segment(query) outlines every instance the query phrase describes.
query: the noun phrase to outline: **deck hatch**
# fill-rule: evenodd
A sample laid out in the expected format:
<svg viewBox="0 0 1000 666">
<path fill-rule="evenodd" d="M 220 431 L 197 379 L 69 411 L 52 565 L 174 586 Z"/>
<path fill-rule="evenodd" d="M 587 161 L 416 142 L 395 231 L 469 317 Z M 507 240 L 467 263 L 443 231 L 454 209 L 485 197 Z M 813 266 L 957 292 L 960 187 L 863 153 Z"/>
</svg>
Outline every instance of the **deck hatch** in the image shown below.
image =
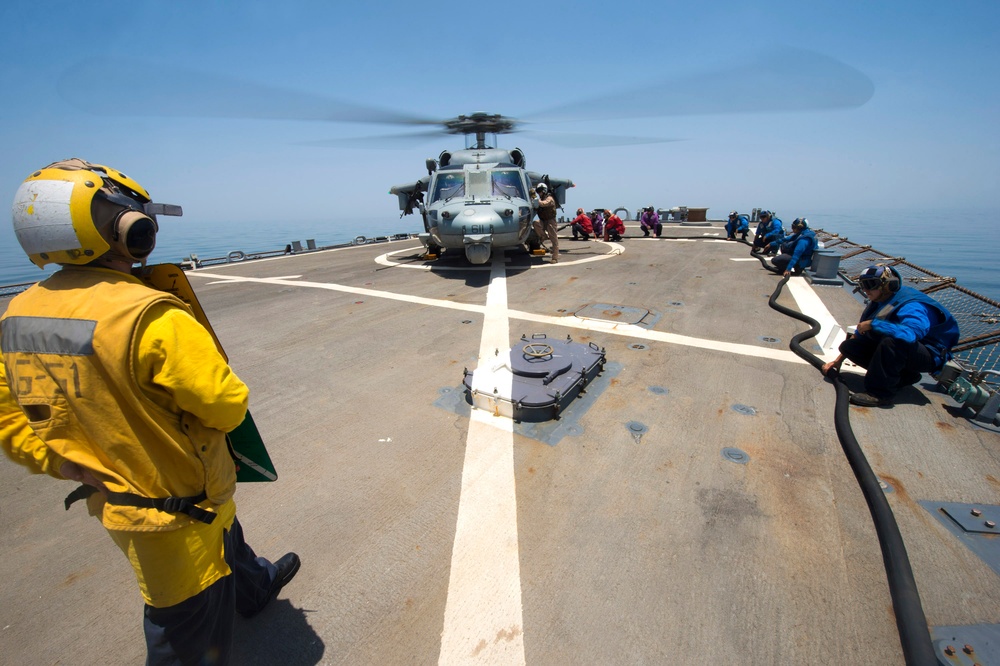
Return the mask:
<svg viewBox="0 0 1000 666">
<path fill-rule="evenodd" d="M 474 372 L 465 371 L 464 383 L 470 405 L 521 421 L 539 422 L 558 418 L 560 413 L 582 392 L 601 371 L 605 363 L 605 351 L 593 343 L 574 343 L 570 338 L 559 340 L 543 334 L 533 334 L 530 339 L 525 335 L 511 350 L 501 353 L 499 349 L 493 363 Z M 498 386 L 491 392 L 475 379 L 475 372 L 484 372 L 486 377 L 505 380 L 492 382 Z M 510 394 L 500 390 L 500 386 L 509 386 Z"/>
</svg>

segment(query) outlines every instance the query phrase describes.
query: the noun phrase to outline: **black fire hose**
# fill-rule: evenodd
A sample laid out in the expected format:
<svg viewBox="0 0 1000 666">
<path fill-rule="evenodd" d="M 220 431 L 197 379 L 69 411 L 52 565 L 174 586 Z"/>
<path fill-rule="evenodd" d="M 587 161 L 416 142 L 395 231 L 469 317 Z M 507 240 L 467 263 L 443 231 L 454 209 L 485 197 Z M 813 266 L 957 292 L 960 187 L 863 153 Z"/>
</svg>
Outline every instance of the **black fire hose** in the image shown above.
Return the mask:
<svg viewBox="0 0 1000 666">
<path fill-rule="evenodd" d="M 836 388 L 835 425 L 841 445 L 867 502 L 874 524 L 881 549 L 900 640 L 906 664 L 910 666 L 937 666 L 939 663 L 934 652 L 926 619 L 903 540 L 889 503 L 852 430 L 849 415 L 850 390 L 834 369 L 830 374 Z M 792 351 L 818 369 L 824 364 L 819 358 L 802 347 L 802 341 L 816 336 L 821 328 L 817 320 L 779 304 L 775 301 L 789 278 L 785 277 L 778 284 L 768 301 L 771 308 L 811 325 L 810 329 L 795 335 L 789 345 Z M 761 256 L 754 253 L 763 262 Z"/>
</svg>

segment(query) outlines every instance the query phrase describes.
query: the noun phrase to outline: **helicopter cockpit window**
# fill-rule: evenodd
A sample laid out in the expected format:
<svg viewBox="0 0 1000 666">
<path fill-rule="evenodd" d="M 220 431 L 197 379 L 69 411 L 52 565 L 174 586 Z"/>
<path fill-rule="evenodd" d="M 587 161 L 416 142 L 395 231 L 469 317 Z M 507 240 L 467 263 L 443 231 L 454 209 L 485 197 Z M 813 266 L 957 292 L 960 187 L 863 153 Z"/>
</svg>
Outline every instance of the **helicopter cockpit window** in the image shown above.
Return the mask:
<svg viewBox="0 0 1000 666">
<path fill-rule="evenodd" d="M 492 195 L 497 196 L 515 197 L 523 199 L 526 198 L 523 188 L 522 180 L 518 171 L 511 170 L 509 171 L 494 171 L 492 174 Z"/>
<path fill-rule="evenodd" d="M 441 173 L 439 172 L 436 179 L 432 198 L 431 202 L 443 199 L 448 199 L 453 197 L 465 195 L 465 176 L 463 172 L 449 173 Z"/>
</svg>

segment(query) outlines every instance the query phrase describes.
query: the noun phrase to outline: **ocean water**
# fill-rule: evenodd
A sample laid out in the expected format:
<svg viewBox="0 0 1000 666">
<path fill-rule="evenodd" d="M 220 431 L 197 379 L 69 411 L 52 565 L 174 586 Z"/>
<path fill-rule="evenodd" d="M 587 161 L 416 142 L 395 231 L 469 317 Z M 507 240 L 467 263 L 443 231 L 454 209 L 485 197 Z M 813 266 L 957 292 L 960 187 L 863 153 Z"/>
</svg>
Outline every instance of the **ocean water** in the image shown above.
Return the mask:
<svg viewBox="0 0 1000 666">
<path fill-rule="evenodd" d="M 895 210 L 816 213 L 808 216 L 811 226 L 841 235 L 856 243 L 899 257 L 936 273 L 956 278 L 959 285 L 1000 302 L 1000 263 L 996 253 L 1000 243 L 1000 227 L 987 210 L 903 211 Z M 304 245 L 311 238 L 320 246 L 343 244 L 360 235 L 368 237 L 421 231 L 423 227 L 417 215 L 402 218 L 372 219 L 353 218 L 326 222 L 245 223 L 230 221 L 198 222 L 184 218 L 163 218 L 161 230 L 150 263 L 178 262 L 193 253 L 202 258 L 222 257 L 237 249 L 247 253 L 280 249 L 296 240 Z M 40 270 L 30 263 L 22 252 L 9 224 L 0 224 L 0 284 L 12 284 L 39 280 L 50 272 Z M 785 216 L 783 220 L 787 228 L 793 217 Z"/>
<path fill-rule="evenodd" d="M 869 245 L 874 249 L 906 260 L 911 263 L 943 276 L 954 277 L 959 285 L 996 301 L 1000 301 L 1000 259 L 997 254 L 1000 247 L 1000 226 L 995 221 L 993 213 L 983 210 L 871 211 L 856 213 L 822 213 L 808 216 L 811 226 L 835 233 L 861 245 Z M 784 219 L 785 225 L 790 226 L 791 219 Z"/>
</svg>

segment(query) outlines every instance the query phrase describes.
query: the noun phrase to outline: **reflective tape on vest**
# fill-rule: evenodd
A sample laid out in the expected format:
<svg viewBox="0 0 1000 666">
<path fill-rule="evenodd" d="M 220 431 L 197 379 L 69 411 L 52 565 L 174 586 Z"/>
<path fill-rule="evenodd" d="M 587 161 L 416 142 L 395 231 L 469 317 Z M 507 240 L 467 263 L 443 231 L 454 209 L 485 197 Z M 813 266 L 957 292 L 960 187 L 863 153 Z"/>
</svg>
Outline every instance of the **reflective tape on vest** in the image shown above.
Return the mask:
<svg viewBox="0 0 1000 666">
<path fill-rule="evenodd" d="M 4 353 L 56 354 L 85 356 L 94 354 L 93 340 L 97 321 L 91 320 L 21 316 L 12 316 L 3 320 L 0 336 L 0 347 Z"/>
</svg>

